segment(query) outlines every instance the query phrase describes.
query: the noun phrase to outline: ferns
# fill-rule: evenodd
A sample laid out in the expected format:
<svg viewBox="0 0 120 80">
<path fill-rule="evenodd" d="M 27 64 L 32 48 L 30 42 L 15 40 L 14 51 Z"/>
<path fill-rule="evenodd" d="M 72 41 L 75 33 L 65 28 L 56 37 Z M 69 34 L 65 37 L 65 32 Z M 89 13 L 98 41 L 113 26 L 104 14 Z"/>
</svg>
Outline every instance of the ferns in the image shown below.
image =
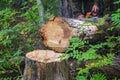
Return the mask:
<svg viewBox="0 0 120 80">
<path fill-rule="evenodd" d="M 88 78 L 91 74 L 89 74 L 89 71 L 94 68 L 98 68 L 108 65 L 113 65 L 113 60 L 116 54 L 117 56 L 120 52 L 119 47 L 120 49 L 120 37 L 118 32 L 116 36 L 116 34 L 110 34 L 104 37 L 103 36 L 104 41 L 94 44 L 91 44 L 87 41 L 83 40 L 79 38 L 73 38 L 70 40 L 71 44 L 71 45 L 66 51 L 65 57 L 66 56 L 68 58 L 72 58 L 76 59 L 80 64 L 82 62 L 80 61 L 88 62 L 86 61 L 90 61 L 89 63 L 84 65 L 84 68 L 83 68 L 80 66 L 76 69 L 78 73 L 77 74 L 76 80 L 87 80 Z M 112 15 L 112 19 L 113 23 L 112 27 L 108 28 L 106 31 L 112 31 L 116 29 L 120 29 L 120 9 L 119 9 L 113 14 Z M 89 79 L 92 80 L 107 80 L 106 76 L 105 75 L 101 73 L 96 73 L 98 74 L 92 74 L 91 78 Z M 120 0 L 116 0 L 118 1 L 115 3 L 120 3 Z M 109 34 L 107 32 L 105 33 Z"/>
<path fill-rule="evenodd" d="M 87 41 L 77 38 L 73 38 L 69 41 L 71 42 L 71 46 L 66 50 L 66 52 L 65 56 L 68 58 L 73 58 L 77 60 L 78 62 L 85 61 L 92 61 L 88 64 L 85 64 L 85 68 L 82 68 L 80 67 L 76 69 L 78 72 L 78 74 L 76 78 L 78 80 L 86 80 L 88 76 L 89 71 L 90 69 L 102 67 L 106 65 L 112 65 L 112 62 L 114 58 L 114 54 L 111 54 L 111 51 L 107 51 L 109 52 L 105 54 L 104 55 L 100 53 L 99 54 L 99 49 L 104 48 L 102 47 L 106 46 L 110 49 L 113 50 L 113 49 L 116 45 L 115 43 L 107 41 L 105 42 L 94 45 L 91 44 Z M 94 80 L 94 78 L 91 78 L 91 80 Z M 105 80 L 105 79 L 106 78 L 102 79 Z M 86 78 L 85 76 L 86 74 Z"/>
<path fill-rule="evenodd" d="M 89 80 L 107 80 L 106 76 L 104 74 L 100 73 L 95 73 L 97 74 L 92 74 L 92 75 Z M 78 76 L 77 75 L 76 80 L 87 80 L 87 77 L 85 76 Z"/>
<path fill-rule="evenodd" d="M 104 74 L 100 73 L 96 73 L 95 75 L 94 73 L 90 79 L 91 80 L 107 80 L 106 76 Z"/>
</svg>

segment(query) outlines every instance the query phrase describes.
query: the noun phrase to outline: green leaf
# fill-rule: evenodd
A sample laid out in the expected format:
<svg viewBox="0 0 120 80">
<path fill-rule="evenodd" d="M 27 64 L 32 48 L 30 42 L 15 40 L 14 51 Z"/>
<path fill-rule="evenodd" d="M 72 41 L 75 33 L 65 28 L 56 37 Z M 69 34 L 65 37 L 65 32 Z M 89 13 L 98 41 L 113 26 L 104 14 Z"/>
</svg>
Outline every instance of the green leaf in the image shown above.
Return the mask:
<svg viewBox="0 0 120 80">
<path fill-rule="evenodd" d="M 90 79 L 91 80 L 107 80 L 106 76 L 104 74 L 100 73 L 96 73 L 95 75 L 94 73 Z"/>
<path fill-rule="evenodd" d="M 86 77 L 82 76 L 78 76 L 77 75 L 76 80 L 87 80 Z"/>
</svg>

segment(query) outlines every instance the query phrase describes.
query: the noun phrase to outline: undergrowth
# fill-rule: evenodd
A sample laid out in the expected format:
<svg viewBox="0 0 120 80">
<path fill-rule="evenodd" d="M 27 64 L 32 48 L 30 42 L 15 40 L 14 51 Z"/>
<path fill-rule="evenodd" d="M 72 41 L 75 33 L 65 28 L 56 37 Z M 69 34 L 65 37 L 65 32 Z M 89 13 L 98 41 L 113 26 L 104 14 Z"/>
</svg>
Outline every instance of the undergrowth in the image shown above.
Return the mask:
<svg viewBox="0 0 120 80">
<path fill-rule="evenodd" d="M 77 60 L 78 65 L 76 69 L 77 74 L 76 79 L 77 80 L 107 80 L 107 78 L 108 76 L 101 72 L 93 73 L 91 73 L 91 70 L 94 69 L 98 69 L 105 66 L 109 65 L 114 66 L 113 61 L 116 55 L 119 55 L 120 51 L 119 48 L 120 48 L 119 44 L 120 46 L 120 36 L 119 36 L 120 34 L 116 32 L 116 30 L 120 30 L 120 9 L 119 9 L 113 13 L 112 16 L 112 26 L 107 28 L 108 29 L 104 30 L 98 34 L 104 34 L 102 35 L 106 34 L 103 38 L 102 36 L 102 40 L 100 39 L 98 39 L 102 41 L 98 41 L 93 44 L 88 41 L 89 40 L 84 40 L 81 38 L 77 37 L 70 39 L 71 44 L 69 48 L 66 50 L 66 54 L 64 56 L 69 59 L 71 59 L 72 58 Z M 117 4 L 120 3 L 120 0 L 117 0 L 116 2 Z M 119 78 L 114 77 L 116 78 L 110 80 L 115 80 Z M 86 62 L 87 64 L 83 64 L 82 62 Z M 101 21 L 100 23 L 99 25 L 101 25 Z M 82 66 L 80 65 L 84 65 L 84 67 Z M 99 22 L 96 24 L 98 25 Z M 89 63 L 87 63 L 88 61 Z M 103 21 L 102 22 L 103 24 Z M 112 33 L 114 34 L 111 34 Z"/>
<path fill-rule="evenodd" d="M 38 6 L 35 0 L 31 0 L 25 1 L 21 3 L 20 1 L 24 1 L 22 0 L 21 0 L 17 2 L 13 2 L 16 0 L 1 0 L 0 3 L 1 4 L 0 7 L 1 11 L 0 9 L 0 80 L 20 80 L 22 76 L 24 67 L 24 59 L 25 53 L 29 52 L 35 49 L 37 40 L 41 40 L 36 38 L 39 38 L 38 30 L 42 25 L 42 23 L 39 23 L 41 17 L 39 17 L 38 8 Z M 57 15 L 57 11 L 56 13 L 54 10 L 54 8 L 56 8 L 49 5 L 53 5 L 54 1 L 53 2 L 50 1 L 46 1 L 50 4 L 45 5 L 47 4 L 44 1 L 45 9 L 45 15 L 42 17 L 46 18 L 46 22 L 51 16 Z M 51 12 L 50 12 L 52 8 L 53 11 Z M 57 3 L 57 0 L 54 2 Z M 55 6 L 58 4 L 54 5 Z"/>
</svg>

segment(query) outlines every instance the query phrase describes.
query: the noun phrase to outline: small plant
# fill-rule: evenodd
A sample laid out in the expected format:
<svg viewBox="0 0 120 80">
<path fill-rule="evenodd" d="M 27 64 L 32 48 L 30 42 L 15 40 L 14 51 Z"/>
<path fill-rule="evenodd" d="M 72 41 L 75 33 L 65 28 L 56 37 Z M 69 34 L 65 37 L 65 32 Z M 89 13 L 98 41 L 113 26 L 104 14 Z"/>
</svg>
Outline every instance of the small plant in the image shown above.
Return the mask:
<svg viewBox="0 0 120 80">
<path fill-rule="evenodd" d="M 90 79 L 91 80 L 107 80 L 106 76 L 104 74 L 100 73 L 96 73 L 95 75 L 94 73 Z"/>
</svg>

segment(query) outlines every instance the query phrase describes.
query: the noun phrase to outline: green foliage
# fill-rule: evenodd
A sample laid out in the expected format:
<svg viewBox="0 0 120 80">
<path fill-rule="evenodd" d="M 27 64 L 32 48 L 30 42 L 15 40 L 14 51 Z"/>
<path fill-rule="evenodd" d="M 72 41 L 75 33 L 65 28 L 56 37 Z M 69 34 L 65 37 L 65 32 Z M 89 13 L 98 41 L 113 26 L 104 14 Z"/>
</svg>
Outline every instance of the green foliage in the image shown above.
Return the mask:
<svg viewBox="0 0 120 80">
<path fill-rule="evenodd" d="M 70 40 L 71 44 L 70 46 L 66 51 L 65 57 L 66 56 L 68 58 L 73 58 L 78 60 L 78 62 L 83 61 L 90 61 L 92 60 L 92 62 L 89 62 L 91 63 L 85 65 L 85 68 L 81 68 L 81 67 L 76 69 L 78 72 L 78 76 L 77 74 L 76 80 L 81 80 L 79 79 L 85 80 L 87 79 L 89 71 L 90 70 L 94 68 L 97 68 L 102 67 L 106 65 L 112 65 L 113 60 L 114 58 L 114 54 L 112 53 L 115 49 L 116 43 L 110 41 L 112 40 L 109 38 L 106 39 L 106 42 L 104 42 L 97 44 L 93 45 L 91 44 L 87 41 L 77 38 L 73 38 L 71 39 Z M 104 46 L 106 46 L 110 49 L 107 51 L 107 53 L 100 52 L 99 49 L 104 48 Z M 101 79 L 103 76 L 104 79 L 103 80 L 107 78 L 104 78 L 104 76 L 100 75 L 102 76 Z M 91 78 L 91 80 L 94 80 L 94 78 Z M 87 76 L 84 75 L 86 74 Z"/>
<path fill-rule="evenodd" d="M 4 8 L 4 9 L 7 8 L 11 8 L 9 7 L 13 5 L 10 4 L 13 4 L 13 0 L 0 0 L 0 10 Z"/>
<path fill-rule="evenodd" d="M 42 0 L 45 10 L 45 15 L 46 13 L 49 14 L 47 13 L 52 14 L 55 16 L 58 16 L 59 12 L 59 1 L 61 0 L 53 0 L 55 1 L 51 0 Z"/>
<path fill-rule="evenodd" d="M 21 17 L 25 17 L 29 22 L 34 24 L 37 25 L 38 25 L 40 20 L 41 16 L 39 16 L 38 10 L 38 6 L 36 2 L 32 0 L 34 3 L 31 3 L 31 0 L 29 4 L 29 2 L 24 3 L 24 5 L 33 5 L 29 8 L 28 6 L 24 6 L 24 7 L 20 9 L 24 11 L 25 9 L 25 13 L 23 13 L 19 16 Z M 43 17 L 43 16 L 42 15 L 42 17 Z"/>
<path fill-rule="evenodd" d="M 92 73 L 92 77 L 91 75 L 89 80 L 107 80 L 106 76 L 104 74 L 100 73 L 94 73 L 93 75 Z M 87 80 L 87 75 L 83 75 L 85 76 L 78 76 L 77 75 L 76 80 Z"/>
<path fill-rule="evenodd" d="M 88 79 L 84 76 L 78 76 L 77 75 L 76 80 L 86 80 Z"/>
<path fill-rule="evenodd" d="M 115 55 L 110 54 L 108 55 L 103 57 L 98 60 L 94 61 L 94 62 L 87 65 L 86 64 L 86 68 L 82 69 L 84 68 L 77 68 L 77 70 L 79 70 L 78 74 L 81 74 L 88 73 L 90 69 L 95 68 L 103 67 L 103 66 L 112 64 L 112 63 L 114 56 Z"/>
<path fill-rule="evenodd" d="M 113 3 L 115 4 L 119 4 L 120 2 L 120 0 L 117 0 Z"/>
<path fill-rule="evenodd" d="M 112 14 L 112 20 L 115 25 L 118 25 L 116 27 L 120 28 L 120 16 L 119 12 L 120 14 L 120 9 L 118 9 L 115 11 L 116 12 Z"/>
<path fill-rule="evenodd" d="M 88 73 L 90 69 L 94 68 L 98 68 L 104 66 L 104 65 L 108 65 L 112 64 L 112 62 L 114 58 L 114 54 L 112 54 L 109 52 L 110 53 L 105 56 L 106 55 L 100 55 L 100 52 L 99 54 L 98 49 L 102 48 L 104 46 L 108 46 L 110 48 L 116 47 L 115 46 L 113 43 L 109 42 L 102 43 L 94 45 L 90 44 L 86 41 L 78 38 L 73 38 L 69 41 L 72 42 L 70 47 L 66 50 L 66 57 L 68 58 L 72 58 L 70 57 L 77 59 L 79 61 L 84 61 L 82 60 L 86 61 L 89 60 L 93 60 L 95 61 L 91 63 L 88 65 L 84 65 L 87 66 L 83 69 L 84 68 L 77 68 L 79 76 L 80 75 L 86 73 L 86 74 Z"/>
<path fill-rule="evenodd" d="M 49 1 L 52 2 L 48 4 L 44 3 L 45 7 L 45 16 L 39 16 L 38 13 L 38 6 L 35 0 L 30 0 L 23 2 L 25 3 L 20 4 L 15 7 L 13 6 L 14 2 L 14 0 L 0 0 L 0 35 L 0 80 L 20 80 L 21 78 L 22 73 L 20 64 L 23 62 L 25 53 L 32 51 L 36 46 L 36 42 L 37 42 L 41 39 L 38 39 L 39 36 L 38 31 L 39 27 L 40 29 L 41 23 L 39 23 L 40 19 L 43 17 L 47 19 L 54 15 L 57 15 L 57 11 L 56 13 L 57 8 L 55 6 L 53 7 L 54 2 L 58 7 L 57 2 L 58 4 L 57 0 L 53 1 Z M 7 77 L 5 77 L 1 75 L 5 75 Z M 7 75 L 9 74 L 14 74 L 12 75 Z M 25 67 L 23 66 L 22 66 L 23 68 Z"/>
<path fill-rule="evenodd" d="M 113 30 L 119 28 L 120 28 L 120 16 L 119 12 L 120 14 L 120 10 L 119 7 L 116 11 L 115 10 L 113 14 L 112 12 L 112 16 L 111 14 L 112 18 L 113 26 L 107 29 L 109 30 Z M 120 4 L 120 0 L 117 0 L 113 3 L 116 4 Z"/>
<path fill-rule="evenodd" d="M 38 33 L 38 29 L 40 28 L 41 24 L 39 21 L 42 17 L 46 18 L 47 20 L 52 16 L 57 16 L 59 13 L 59 4 L 58 6 L 59 0 L 42 0 L 43 2 L 45 12 L 45 16 L 38 16 L 38 6 L 35 0 L 29 0 L 22 4 L 22 7 L 18 8 L 12 8 L 12 6 L 14 2 L 14 0 L 0 0 L 0 77 L 8 73 L 10 74 L 14 74 L 17 73 L 15 77 L 13 79 L 13 76 L 8 76 L 5 78 L 0 78 L 0 80 L 20 80 L 22 74 L 20 66 L 21 62 L 25 59 L 23 59 L 23 55 L 25 55 L 25 53 L 33 50 L 37 41 Z M 105 65 L 111 65 L 114 58 L 114 52 L 118 53 L 120 52 L 119 47 L 120 49 L 119 43 L 120 45 L 120 36 L 119 36 L 109 35 L 105 37 L 105 41 L 97 44 L 91 44 L 87 41 L 83 40 L 79 38 L 73 38 L 70 40 L 71 44 L 71 45 L 67 50 L 65 56 L 67 56 L 67 58 L 71 58 L 77 59 L 78 62 L 84 61 L 88 61 L 92 60 L 94 61 L 84 66 L 86 67 L 83 68 L 79 67 L 78 69 L 77 67 L 78 75 L 76 78 L 78 80 L 85 80 L 88 78 L 90 69 L 97 68 L 101 67 Z M 114 25 L 112 26 L 114 27 L 107 29 L 110 31 L 111 29 L 111 31 L 115 29 L 120 27 L 120 11 L 119 9 L 113 14 L 112 15 L 113 19 L 112 20 Z M 102 80 L 106 80 L 106 79 L 104 75 L 100 73 L 96 73 L 98 74 L 92 74 L 90 80 L 97 80 L 98 78 Z M 17 18 L 18 20 L 20 18 L 25 18 L 26 20 L 22 22 L 17 22 Z M 100 25 L 103 24 L 103 20 L 102 19 L 99 23 Z M 116 3 L 120 3 L 120 0 L 117 0 Z M 33 6 L 28 6 L 31 5 Z M 17 24 L 12 24 L 15 23 Z"/>
<path fill-rule="evenodd" d="M 8 28 L 10 24 L 10 22 L 13 22 L 14 21 L 14 17 L 13 16 L 17 13 L 15 11 L 10 9 L 11 8 L 6 8 L 0 11 L 0 24 L 3 28 L 4 29 Z"/>
<path fill-rule="evenodd" d="M 104 74 L 100 73 L 96 73 L 95 75 L 94 73 L 90 79 L 91 80 L 107 80 L 106 76 Z"/>
<path fill-rule="evenodd" d="M 99 68 L 107 65 L 113 65 L 113 60 L 115 56 L 116 55 L 120 53 L 120 49 L 119 51 L 120 45 L 119 47 L 120 43 L 120 39 L 119 32 L 117 35 L 115 34 L 109 34 L 110 31 L 110 33 L 113 32 L 111 33 L 115 32 L 113 31 L 120 28 L 120 9 L 116 10 L 112 15 L 112 27 L 109 28 L 105 31 L 104 30 L 101 32 L 99 33 L 101 34 L 105 32 L 106 32 L 107 34 L 104 38 L 103 36 L 103 41 L 92 44 L 87 41 L 83 40 L 80 38 L 73 38 L 70 40 L 71 44 L 69 48 L 66 51 L 65 57 L 66 56 L 68 58 L 73 58 L 77 60 L 80 65 L 84 65 L 80 63 L 82 62 L 80 61 L 88 62 L 90 62 L 86 64 L 85 63 L 84 68 L 81 66 L 80 66 L 76 69 L 78 73 L 76 77 L 76 80 L 88 80 L 86 79 L 90 78 L 90 80 L 107 80 L 106 76 L 104 74 L 100 73 L 93 74 L 89 73 L 89 71 L 95 68 Z M 95 25 L 102 25 L 104 21 L 105 20 L 102 20 Z M 116 4 L 120 3 L 120 0 L 118 0 L 115 2 Z M 116 77 L 115 80 L 117 79 Z"/>
<path fill-rule="evenodd" d="M 97 68 L 102 67 L 106 65 L 112 65 L 112 64 L 114 57 L 115 54 L 113 53 L 118 53 L 120 52 L 119 48 L 120 48 L 119 44 L 120 40 L 120 36 L 117 36 L 113 34 L 114 35 L 110 35 L 107 33 L 108 35 L 104 37 L 103 36 L 104 41 L 93 45 L 94 44 L 91 44 L 87 41 L 77 38 L 73 38 L 70 40 L 71 44 L 69 48 L 66 51 L 65 57 L 66 56 L 68 58 L 72 58 L 76 59 L 80 62 L 81 61 L 92 61 L 88 64 L 84 65 L 85 66 L 84 68 L 80 67 L 76 69 L 78 72 L 78 76 L 77 74 L 76 80 L 87 80 L 87 79 L 89 75 L 89 71 L 94 68 Z M 120 25 L 119 18 L 120 20 L 119 9 L 113 14 L 112 15 L 113 26 L 114 27 L 106 29 L 109 31 L 112 31 L 119 28 Z M 100 74 L 92 74 L 93 76 L 89 79 L 92 80 L 107 80 L 107 79 L 104 75 Z"/>
</svg>

